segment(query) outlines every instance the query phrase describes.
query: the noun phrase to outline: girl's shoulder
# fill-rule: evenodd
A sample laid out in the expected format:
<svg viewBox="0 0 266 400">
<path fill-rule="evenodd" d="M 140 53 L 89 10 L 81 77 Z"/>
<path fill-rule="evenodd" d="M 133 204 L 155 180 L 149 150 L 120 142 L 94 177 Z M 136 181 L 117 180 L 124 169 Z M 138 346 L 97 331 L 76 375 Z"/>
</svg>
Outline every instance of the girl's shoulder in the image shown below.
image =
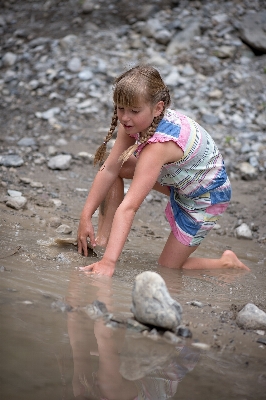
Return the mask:
<svg viewBox="0 0 266 400">
<path fill-rule="evenodd" d="M 186 119 L 185 115 L 180 113 L 179 111 L 170 109 L 166 109 L 164 116 L 158 125 L 156 129 L 155 135 L 156 133 L 167 134 L 165 135 L 176 133 L 174 134 L 178 134 L 182 128 L 182 126 L 184 123 L 184 119 Z"/>
<path fill-rule="evenodd" d="M 191 118 L 186 115 L 179 110 L 170 109 L 166 109 L 164 116 L 162 120 L 162 121 L 164 120 L 172 123 L 178 125 L 182 125 L 183 121 L 186 120 L 191 120 Z"/>
</svg>

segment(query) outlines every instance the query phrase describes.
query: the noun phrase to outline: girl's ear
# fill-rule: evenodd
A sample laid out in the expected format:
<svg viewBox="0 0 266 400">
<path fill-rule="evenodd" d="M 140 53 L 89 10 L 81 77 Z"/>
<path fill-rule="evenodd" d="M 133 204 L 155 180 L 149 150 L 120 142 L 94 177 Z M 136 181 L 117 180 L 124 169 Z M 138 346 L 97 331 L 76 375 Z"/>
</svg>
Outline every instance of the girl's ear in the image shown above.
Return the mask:
<svg viewBox="0 0 266 400">
<path fill-rule="evenodd" d="M 164 108 L 164 102 L 162 101 L 160 101 L 155 105 L 154 110 L 154 117 L 155 117 L 159 116 L 162 112 Z"/>
</svg>

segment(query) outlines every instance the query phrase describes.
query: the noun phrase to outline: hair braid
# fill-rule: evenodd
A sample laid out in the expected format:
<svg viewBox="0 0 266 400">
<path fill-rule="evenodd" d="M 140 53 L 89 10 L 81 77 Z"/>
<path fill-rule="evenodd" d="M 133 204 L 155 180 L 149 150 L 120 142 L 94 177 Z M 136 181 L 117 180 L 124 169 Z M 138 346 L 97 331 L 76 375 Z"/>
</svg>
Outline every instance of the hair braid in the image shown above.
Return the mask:
<svg viewBox="0 0 266 400">
<path fill-rule="evenodd" d="M 98 164 L 96 163 L 101 163 L 104 159 L 106 152 L 107 144 L 112 137 L 113 134 L 117 125 L 118 118 L 117 115 L 117 108 L 115 104 L 114 106 L 114 110 L 110 128 L 106 137 L 104 141 L 99 147 L 96 152 L 94 158 L 94 165 Z"/>
<path fill-rule="evenodd" d="M 150 126 L 144 134 L 140 136 L 140 142 L 141 144 L 145 143 L 152 137 L 155 132 L 158 125 L 162 119 L 164 115 L 164 109 L 161 114 L 159 116 L 155 117 L 154 118 Z"/>
</svg>

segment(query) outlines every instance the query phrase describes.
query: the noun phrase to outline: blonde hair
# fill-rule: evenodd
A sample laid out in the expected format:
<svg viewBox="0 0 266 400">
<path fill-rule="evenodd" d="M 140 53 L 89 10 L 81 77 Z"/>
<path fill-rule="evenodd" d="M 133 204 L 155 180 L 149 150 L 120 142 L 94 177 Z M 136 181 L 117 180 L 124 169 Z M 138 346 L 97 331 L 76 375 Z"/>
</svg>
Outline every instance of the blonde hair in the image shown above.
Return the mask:
<svg viewBox="0 0 266 400">
<path fill-rule="evenodd" d="M 122 74 L 115 80 L 114 85 L 113 99 L 114 105 L 114 110 L 111 125 L 107 135 L 103 143 L 96 151 L 94 161 L 94 165 L 102 162 L 105 156 L 107 143 L 111 139 L 117 125 L 118 118 L 117 115 L 117 104 L 126 107 L 136 107 L 143 101 L 151 106 L 155 105 L 162 100 L 164 104 L 163 109 L 160 115 L 154 118 L 150 126 L 142 134 L 139 139 L 140 143 L 146 143 L 154 134 L 159 123 L 163 117 L 165 110 L 170 104 L 170 96 L 168 88 L 164 83 L 158 71 L 150 65 L 139 65 L 129 70 Z M 136 143 L 121 154 L 119 160 L 124 162 L 137 150 L 138 144 Z"/>
</svg>

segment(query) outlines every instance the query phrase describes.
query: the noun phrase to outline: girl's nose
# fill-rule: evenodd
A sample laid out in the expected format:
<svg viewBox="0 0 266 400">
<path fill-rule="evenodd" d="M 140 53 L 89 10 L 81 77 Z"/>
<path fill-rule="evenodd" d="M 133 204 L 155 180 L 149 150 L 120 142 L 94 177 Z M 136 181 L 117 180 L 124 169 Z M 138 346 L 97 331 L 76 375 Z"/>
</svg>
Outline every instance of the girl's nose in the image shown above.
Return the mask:
<svg viewBox="0 0 266 400">
<path fill-rule="evenodd" d="M 128 113 L 125 111 L 122 116 L 122 119 L 124 122 L 129 121 L 130 118 L 129 117 Z"/>
</svg>

